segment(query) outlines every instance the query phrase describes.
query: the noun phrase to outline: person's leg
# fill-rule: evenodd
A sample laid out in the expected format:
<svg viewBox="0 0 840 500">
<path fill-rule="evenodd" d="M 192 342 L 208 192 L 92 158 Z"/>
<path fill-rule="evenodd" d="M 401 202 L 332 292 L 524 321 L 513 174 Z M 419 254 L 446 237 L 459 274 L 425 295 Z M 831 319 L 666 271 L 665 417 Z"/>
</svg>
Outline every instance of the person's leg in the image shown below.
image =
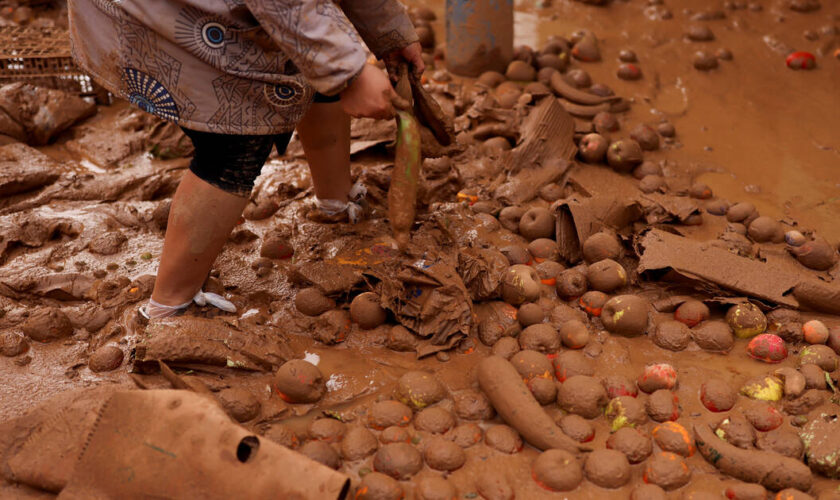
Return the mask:
<svg viewBox="0 0 840 500">
<path fill-rule="evenodd" d="M 184 175 L 173 199 L 169 216 L 163 250 L 152 297 L 156 303 L 173 306 L 189 303 L 201 287 L 212 265 L 247 203 L 249 198 L 229 193 L 208 183 L 189 171 Z"/>
<path fill-rule="evenodd" d="M 184 130 L 195 146 L 195 154 L 188 172 L 184 175 L 172 201 L 162 255 L 150 303 L 146 311 L 151 318 L 174 314 L 173 306 L 187 306 L 200 289 L 212 266 L 248 201 L 249 194 L 276 138 L 272 136 L 234 136 Z"/>
<path fill-rule="evenodd" d="M 342 109 L 339 101 L 330 102 L 330 98 L 319 96 L 298 125 L 297 132 L 310 168 L 315 194 L 320 200 L 336 200 L 346 203 L 351 188 L 350 163 L 350 118 Z"/>
</svg>

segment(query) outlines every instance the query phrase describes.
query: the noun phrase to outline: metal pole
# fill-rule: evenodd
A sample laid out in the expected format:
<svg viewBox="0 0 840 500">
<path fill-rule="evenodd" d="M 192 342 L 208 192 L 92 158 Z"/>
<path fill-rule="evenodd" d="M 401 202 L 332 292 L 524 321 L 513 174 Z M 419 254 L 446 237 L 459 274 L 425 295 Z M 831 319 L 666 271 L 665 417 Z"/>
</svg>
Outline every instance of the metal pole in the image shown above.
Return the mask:
<svg viewBox="0 0 840 500">
<path fill-rule="evenodd" d="M 478 76 L 483 72 L 491 70 L 504 72 L 513 55 L 513 0 L 446 0 L 446 54 L 447 68 L 453 73 L 464 76 Z"/>
</svg>

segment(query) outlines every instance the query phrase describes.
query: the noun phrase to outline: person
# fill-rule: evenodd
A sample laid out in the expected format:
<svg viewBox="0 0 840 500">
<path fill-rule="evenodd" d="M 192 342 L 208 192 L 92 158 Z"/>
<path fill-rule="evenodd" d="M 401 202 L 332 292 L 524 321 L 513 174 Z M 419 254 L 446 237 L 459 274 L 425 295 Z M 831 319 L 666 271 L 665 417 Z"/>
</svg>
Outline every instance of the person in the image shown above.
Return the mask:
<svg viewBox="0 0 840 500">
<path fill-rule="evenodd" d="M 231 312 L 236 308 L 221 297 L 201 292 L 201 286 L 245 206 L 254 183 L 273 146 L 283 155 L 295 126 L 308 161 L 319 206 L 332 212 L 351 209 L 353 205 L 349 163 L 349 117 L 391 118 L 399 101 L 385 72 L 368 62 L 366 46 L 392 70 L 406 62 L 418 76 L 424 71 L 420 43 L 404 7 L 396 0 L 293 0 L 70 0 L 68 4 L 72 50 L 75 61 L 105 88 L 143 110 L 180 125 L 195 147 L 194 156 L 173 197 L 159 268 L 151 298 L 140 310 L 150 320 L 180 313 L 194 301 L 202 305 L 208 302 Z"/>
</svg>

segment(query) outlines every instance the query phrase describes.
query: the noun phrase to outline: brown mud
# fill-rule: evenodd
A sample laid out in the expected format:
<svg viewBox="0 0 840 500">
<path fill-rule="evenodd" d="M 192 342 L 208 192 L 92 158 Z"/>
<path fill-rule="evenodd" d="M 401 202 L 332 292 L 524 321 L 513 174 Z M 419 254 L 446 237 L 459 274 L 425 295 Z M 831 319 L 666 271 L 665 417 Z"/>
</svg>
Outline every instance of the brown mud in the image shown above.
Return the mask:
<svg viewBox="0 0 840 500">
<path fill-rule="evenodd" d="M 487 92 L 439 71 L 447 62 L 433 59 L 426 88 L 455 119 L 455 134 L 466 152 L 422 163 L 416 214 L 405 256 L 400 256 L 386 217 L 395 124 L 354 121 L 353 176 L 367 185 L 371 217 L 357 226 L 314 223 L 305 217 L 313 188 L 299 146 L 293 143 L 286 158 L 272 157 L 259 179 L 249 207 L 203 288 L 224 295 L 238 307 L 235 316 L 192 305 L 185 317 L 146 327 L 135 312 L 150 295 L 172 194 L 188 163 L 189 141 L 175 128 L 117 102 L 76 125 L 90 110 L 76 101 L 78 116 L 47 130 L 27 116 L 11 117 L 0 151 L 0 328 L 0 423 L 14 422 L 57 394 L 68 399 L 80 388 L 175 388 L 212 394 L 229 416 L 254 433 L 299 451 L 350 476 L 358 498 L 553 498 L 553 490 L 573 499 L 687 497 L 722 494 L 733 478 L 773 488 L 799 487 L 815 496 L 837 494 L 838 360 L 840 318 L 806 309 L 836 310 L 840 205 L 838 59 L 838 5 L 824 0 L 820 9 L 802 13 L 777 0 L 742 9 L 739 2 L 610 2 L 606 7 L 565 0 L 516 8 L 517 42 L 534 48 L 517 51 L 516 80 L 539 80 L 544 87 L 508 81 L 502 73 L 482 75 Z M 0 486 L 1 496 L 49 498 L 69 479 L 73 464 L 51 458 L 48 446 L 16 461 L 18 483 Z M 787 357 L 772 366 L 749 356 L 745 337 L 761 329 L 787 341 Z M 786 47 L 814 52 L 819 62 L 813 71 L 793 71 L 785 66 Z M 826 323 L 828 345 L 803 344 L 802 323 L 815 318 Z M 426 45 L 443 39 L 443 4 L 434 2 L 435 21 L 424 11 Z M 646 378 L 645 367 L 671 364 L 675 378 Z M 81 446 L 82 435 L 44 438 L 72 450 Z M 503 375 L 481 367 L 488 360 L 514 366 Z M 17 87 L 10 102 L 40 103 Z M 739 391 L 753 379 L 762 381 L 762 391 Z M 785 246 L 783 235 L 792 228 L 802 232 Z M 30 474 L 55 468 L 46 481 Z M 2 444 L 24 432 L 13 426 Z M 579 141 L 583 162 L 574 158 L 574 140 Z M 472 62 L 499 55 L 477 53 Z"/>
</svg>

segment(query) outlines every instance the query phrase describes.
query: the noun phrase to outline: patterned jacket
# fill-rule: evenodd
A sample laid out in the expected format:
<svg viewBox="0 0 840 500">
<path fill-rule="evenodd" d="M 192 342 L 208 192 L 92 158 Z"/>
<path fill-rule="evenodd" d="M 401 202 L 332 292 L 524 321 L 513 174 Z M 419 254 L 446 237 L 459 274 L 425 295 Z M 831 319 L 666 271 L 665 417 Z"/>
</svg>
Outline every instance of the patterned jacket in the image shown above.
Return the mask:
<svg viewBox="0 0 840 500">
<path fill-rule="evenodd" d="M 291 131 L 309 107 L 315 91 L 332 96 L 341 91 L 360 71 L 368 58 L 362 40 L 378 57 L 418 40 L 411 23 L 399 0 L 344 0 L 339 7 L 333 0 L 69 0 L 70 33 L 75 61 L 104 87 L 146 111 L 190 129 L 227 134 L 272 134 Z"/>
</svg>

